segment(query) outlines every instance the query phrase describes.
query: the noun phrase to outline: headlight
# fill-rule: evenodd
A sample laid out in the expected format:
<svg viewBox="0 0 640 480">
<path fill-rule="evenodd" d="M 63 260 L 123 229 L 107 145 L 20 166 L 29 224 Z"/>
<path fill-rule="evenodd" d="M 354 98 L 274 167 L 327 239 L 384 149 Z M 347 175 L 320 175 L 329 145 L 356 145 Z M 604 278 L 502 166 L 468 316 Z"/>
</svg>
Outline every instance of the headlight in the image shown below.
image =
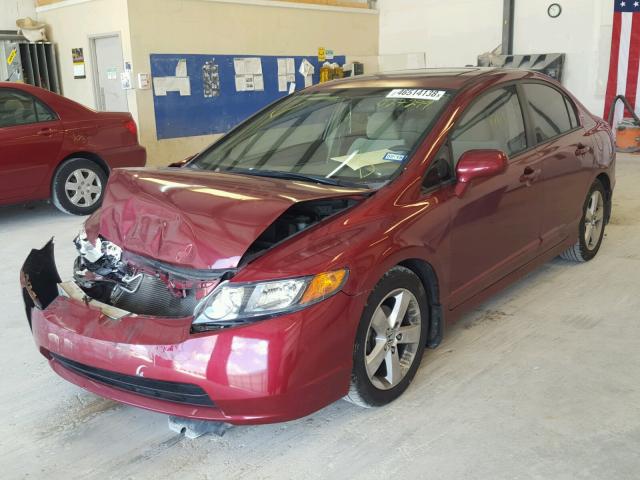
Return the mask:
<svg viewBox="0 0 640 480">
<path fill-rule="evenodd" d="M 213 324 L 219 326 L 228 326 L 278 314 L 296 311 L 323 300 L 338 292 L 343 285 L 347 277 L 347 269 L 342 269 L 313 276 L 254 283 L 235 284 L 231 282 L 225 282 L 218 286 L 210 296 L 206 298 L 196 310 L 194 325 Z"/>
</svg>

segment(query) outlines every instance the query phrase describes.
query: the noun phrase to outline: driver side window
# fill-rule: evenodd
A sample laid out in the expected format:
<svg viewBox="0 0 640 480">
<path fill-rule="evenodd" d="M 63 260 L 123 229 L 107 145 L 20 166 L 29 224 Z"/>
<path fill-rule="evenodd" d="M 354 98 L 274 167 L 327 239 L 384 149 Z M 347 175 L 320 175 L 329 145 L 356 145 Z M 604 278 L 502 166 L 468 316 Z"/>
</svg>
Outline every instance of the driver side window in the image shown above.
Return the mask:
<svg viewBox="0 0 640 480">
<path fill-rule="evenodd" d="M 450 138 L 453 153 L 454 165 L 456 165 L 463 153 L 470 150 L 481 149 L 495 149 L 503 151 L 510 157 L 527 148 L 527 143 L 522 111 L 515 87 L 508 87 L 493 90 L 485 94 L 475 101 L 458 122 Z"/>
</svg>

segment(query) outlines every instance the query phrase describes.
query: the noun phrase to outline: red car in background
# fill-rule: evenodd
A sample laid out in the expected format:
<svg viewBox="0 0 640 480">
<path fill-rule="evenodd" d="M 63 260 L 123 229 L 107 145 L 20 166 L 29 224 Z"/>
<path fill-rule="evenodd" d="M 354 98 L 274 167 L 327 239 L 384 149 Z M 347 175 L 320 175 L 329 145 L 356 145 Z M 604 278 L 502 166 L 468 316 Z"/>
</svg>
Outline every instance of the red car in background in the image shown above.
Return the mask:
<svg viewBox="0 0 640 480">
<path fill-rule="evenodd" d="M 56 207 L 65 212 L 80 215 L 92 213 L 100 206 L 109 174 L 112 168 L 123 167 L 144 166 L 146 161 L 146 150 L 137 141 L 137 127 L 130 113 L 121 112 L 97 112 L 49 91 L 25 84 L 0 82 L 0 205 L 50 198 Z"/>
<path fill-rule="evenodd" d="M 51 240 L 42 250 L 33 250 L 24 264 L 21 279 L 27 315 L 37 347 L 60 376 L 95 393 L 125 403 L 179 416 L 241 424 L 283 421 L 304 416 L 342 397 L 362 406 L 381 406 L 395 399 L 410 385 L 426 347 L 437 347 L 451 322 L 487 297 L 558 254 L 580 263 L 596 257 L 610 216 L 615 178 L 615 153 L 610 126 L 591 114 L 563 87 L 546 76 L 527 71 L 470 69 L 350 78 L 314 86 L 274 103 L 179 168 L 117 169 L 110 179 L 102 208 L 89 217 L 75 242 L 78 253 L 73 280 L 63 282 L 57 274 Z"/>
</svg>

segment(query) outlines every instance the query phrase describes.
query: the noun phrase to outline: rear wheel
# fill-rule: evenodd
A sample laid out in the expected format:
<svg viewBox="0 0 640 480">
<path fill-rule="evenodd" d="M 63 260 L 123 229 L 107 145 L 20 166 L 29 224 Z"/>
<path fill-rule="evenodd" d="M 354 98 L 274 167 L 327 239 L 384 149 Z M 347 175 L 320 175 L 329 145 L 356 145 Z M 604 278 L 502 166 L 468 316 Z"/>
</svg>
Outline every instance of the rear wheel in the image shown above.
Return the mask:
<svg viewBox="0 0 640 480">
<path fill-rule="evenodd" d="M 345 399 L 360 406 L 366 407 L 379 406 L 389 403 L 401 395 L 409 385 L 418 369 L 425 346 L 428 327 L 428 305 L 426 293 L 420 280 L 411 270 L 398 266 L 386 273 L 376 286 L 370 296 L 359 325 L 354 349 L 352 379 L 349 392 Z"/>
<path fill-rule="evenodd" d="M 605 229 L 606 194 L 603 185 L 599 180 L 595 180 L 591 187 L 584 204 L 583 209 L 583 215 L 579 227 L 579 234 L 578 241 L 570 248 L 561 254 L 561 257 L 567 260 L 578 262 L 585 262 L 591 260 L 598 252 L 601 245 Z"/>
<path fill-rule="evenodd" d="M 78 215 L 86 215 L 94 212 L 101 204 L 107 179 L 107 175 L 101 167 L 93 161 L 83 158 L 72 158 L 61 164 L 55 174 L 52 183 L 52 203 L 60 210 L 66 213 Z"/>
</svg>

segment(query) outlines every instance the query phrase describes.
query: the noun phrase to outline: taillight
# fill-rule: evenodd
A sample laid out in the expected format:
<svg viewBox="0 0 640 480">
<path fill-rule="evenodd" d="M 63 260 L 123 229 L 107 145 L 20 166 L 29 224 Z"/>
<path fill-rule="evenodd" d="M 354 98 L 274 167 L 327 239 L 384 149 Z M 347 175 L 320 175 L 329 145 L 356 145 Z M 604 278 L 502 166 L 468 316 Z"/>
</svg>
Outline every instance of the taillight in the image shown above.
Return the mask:
<svg viewBox="0 0 640 480">
<path fill-rule="evenodd" d="M 134 120 L 132 119 L 128 119 L 124 124 L 125 128 L 137 139 L 137 126 Z"/>
</svg>

